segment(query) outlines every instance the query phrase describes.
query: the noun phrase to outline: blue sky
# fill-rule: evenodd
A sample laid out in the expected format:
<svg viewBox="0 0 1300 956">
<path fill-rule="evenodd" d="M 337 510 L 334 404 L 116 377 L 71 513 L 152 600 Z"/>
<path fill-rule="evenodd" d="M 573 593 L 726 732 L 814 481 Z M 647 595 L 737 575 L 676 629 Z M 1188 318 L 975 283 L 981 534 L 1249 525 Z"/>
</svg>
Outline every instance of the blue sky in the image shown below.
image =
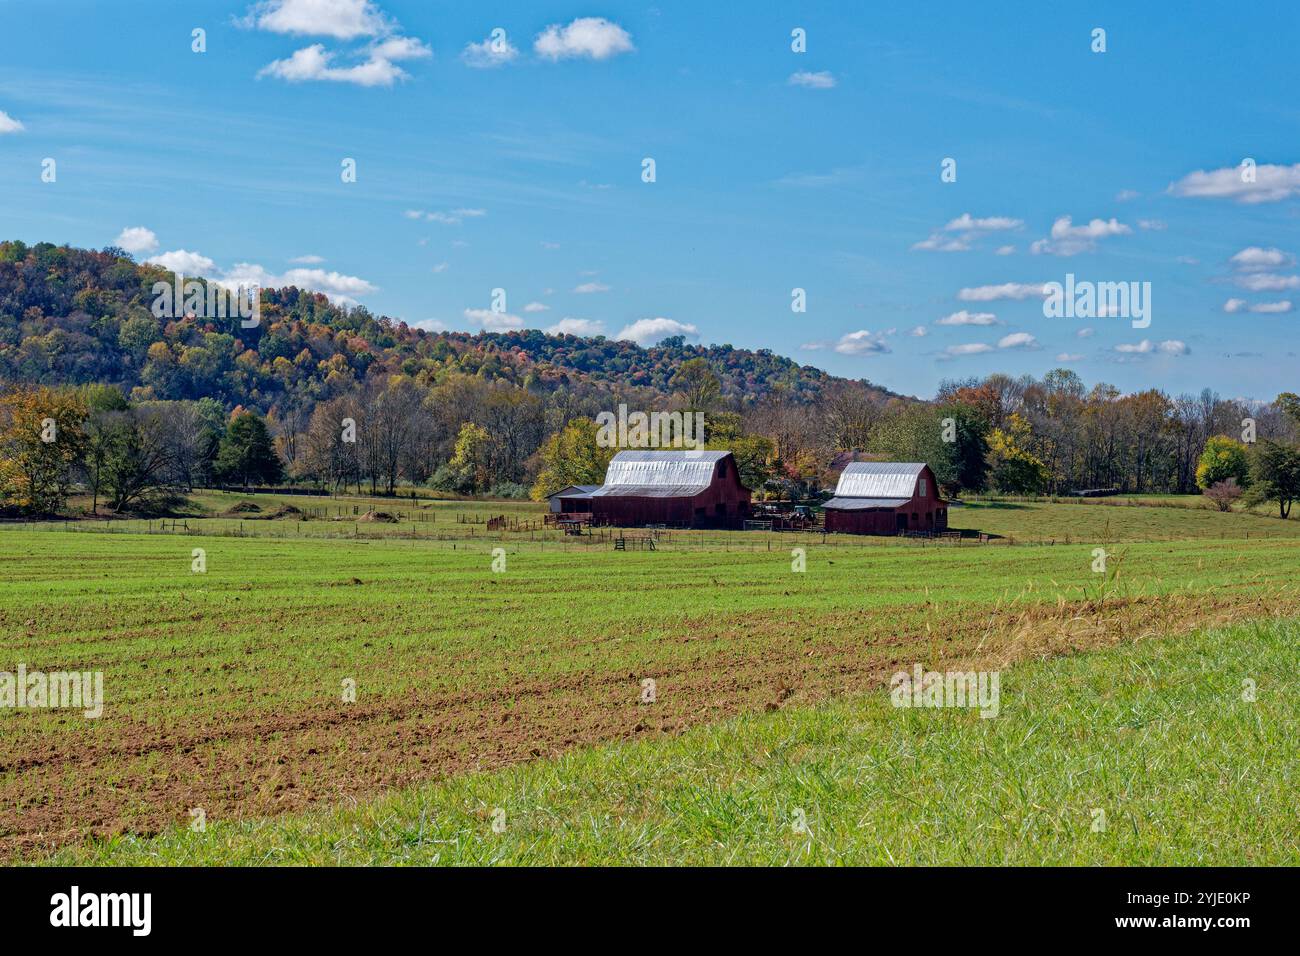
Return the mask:
<svg viewBox="0 0 1300 956">
<path fill-rule="evenodd" d="M 681 329 L 690 339 L 764 349 L 924 397 L 944 378 L 1073 367 L 1086 381 L 1263 398 L 1297 386 L 1295 336 L 1300 310 L 1300 122 L 1294 55 L 1300 4 L 1123 4 L 871 5 L 856 3 L 463 3 L 344 0 L 104 3 L 0 0 L 0 237 L 101 247 L 121 241 L 138 255 L 236 280 L 296 281 L 427 328 L 573 328 L 643 340 Z M 1082 281 L 1151 283 L 1151 326 L 1136 330 L 1127 318 L 1045 318 L 1037 288 L 1070 272 Z M 807 312 L 791 311 L 792 289 L 806 290 Z M 192 52 L 192 29 L 206 30 L 206 53 Z M 489 312 L 496 288 L 506 290 L 505 314 Z M 791 50 L 793 29 L 806 30 L 806 53 Z M 56 181 L 41 182 L 43 159 L 56 160 Z M 340 179 L 343 159 L 356 160 L 356 182 Z M 944 159 L 956 160 L 956 181 L 941 181 Z M 1256 161 L 1255 182 L 1242 182 L 1243 159 Z M 645 157 L 655 160 L 655 182 L 641 181 Z M 1092 52 L 1096 27 L 1105 29 L 1105 53 Z"/>
</svg>

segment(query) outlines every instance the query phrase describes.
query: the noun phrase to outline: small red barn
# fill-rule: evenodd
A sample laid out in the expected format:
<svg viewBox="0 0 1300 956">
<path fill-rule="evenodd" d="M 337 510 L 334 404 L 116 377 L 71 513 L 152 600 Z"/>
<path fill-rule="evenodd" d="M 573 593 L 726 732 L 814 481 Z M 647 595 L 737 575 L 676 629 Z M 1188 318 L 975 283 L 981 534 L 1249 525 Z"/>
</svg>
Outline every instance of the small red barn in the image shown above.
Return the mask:
<svg viewBox="0 0 1300 956">
<path fill-rule="evenodd" d="M 947 504 L 941 496 L 932 469 L 923 463 L 869 462 L 849 463 L 840 476 L 834 497 L 824 504 L 825 528 L 828 532 L 893 535 L 908 531 L 935 532 L 947 529 Z"/>
<path fill-rule="evenodd" d="M 610 461 L 604 483 L 590 494 L 593 523 L 620 526 L 656 524 L 690 527 L 739 527 L 749 512 L 751 492 L 741 483 L 734 455 L 727 451 L 681 450 L 657 450 L 653 451 L 620 451 Z"/>
</svg>

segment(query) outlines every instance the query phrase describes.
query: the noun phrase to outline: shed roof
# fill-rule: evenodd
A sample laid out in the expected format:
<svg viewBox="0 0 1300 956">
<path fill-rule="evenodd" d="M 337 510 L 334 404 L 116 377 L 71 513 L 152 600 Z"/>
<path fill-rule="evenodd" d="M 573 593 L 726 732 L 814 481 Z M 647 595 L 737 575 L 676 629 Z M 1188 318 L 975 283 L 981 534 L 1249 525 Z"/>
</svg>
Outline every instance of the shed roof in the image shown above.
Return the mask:
<svg viewBox="0 0 1300 956">
<path fill-rule="evenodd" d="M 591 493 L 593 497 L 693 497 L 710 488 L 715 464 L 732 453 L 727 451 L 683 450 L 660 450 L 656 451 L 621 451 L 614 456 L 608 467 L 604 484 Z"/>
<path fill-rule="evenodd" d="M 548 499 L 557 497 L 568 498 L 583 498 L 590 497 L 593 492 L 600 486 L 596 485 L 569 485 L 547 496 Z"/>
<path fill-rule="evenodd" d="M 836 490 L 836 498 L 889 499 L 901 498 L 905 501 L 913 498 L 916 488 L 916 480 L 927 466 L 923 463 L 877 462 L 853 462 L 846 466 L 839 478 Z"/>
</svg>

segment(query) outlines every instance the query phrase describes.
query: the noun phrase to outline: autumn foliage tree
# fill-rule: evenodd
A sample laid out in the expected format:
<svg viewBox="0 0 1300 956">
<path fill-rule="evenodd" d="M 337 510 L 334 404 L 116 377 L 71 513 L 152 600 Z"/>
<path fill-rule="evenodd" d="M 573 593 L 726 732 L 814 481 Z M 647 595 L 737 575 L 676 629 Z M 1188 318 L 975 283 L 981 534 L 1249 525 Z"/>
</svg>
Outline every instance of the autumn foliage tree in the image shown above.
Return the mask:
<svg viewBox="0 0 1300 956">
<path fill-rule="evenodd" d="M 74 469 L 85 453 L 86 437 L 83 427 L 87 412 L 84 400 L 69 389 L 20 388 L 0 397 L 0 505 L 36 514 L 56 514 L 65 506 L 74 478 Z"/>
</svg>

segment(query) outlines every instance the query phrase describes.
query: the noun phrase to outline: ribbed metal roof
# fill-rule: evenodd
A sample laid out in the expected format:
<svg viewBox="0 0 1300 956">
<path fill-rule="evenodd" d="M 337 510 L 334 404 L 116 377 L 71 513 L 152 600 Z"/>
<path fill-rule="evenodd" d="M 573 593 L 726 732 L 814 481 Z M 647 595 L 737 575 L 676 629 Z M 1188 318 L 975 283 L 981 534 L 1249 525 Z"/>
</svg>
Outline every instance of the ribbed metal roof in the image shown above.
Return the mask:
<svg viewBox="0 0 1300 956">
<path fill-rule="evenodd" d="M 658 451 L 622 451 L 616 454 L 609 464 L 604 484 L 592 492 L 593 497 L 623 496 L 628 497 L 692 497 L 706 490 L 710 486 L 715 464 L 731 453 L 726 451 L 684 450 L 662 450 Z"/>
<path fill-rule="evenodd" d="M 825 509 L 853 511 L 877 508 L 896 508 L 906 504 L 911 498 L 874 498 L 834 497 L 821 505 Z"/>
<path fill-rule="evenodd" d="M 908 500 L 914 496 L 918 478 L 927 465 L 922 463 L 873 462 L 853 462 L 848 465 L 840 475 L 836 490 L 836 497 L 889 499 L 900 498 Z"/>
</svg>

